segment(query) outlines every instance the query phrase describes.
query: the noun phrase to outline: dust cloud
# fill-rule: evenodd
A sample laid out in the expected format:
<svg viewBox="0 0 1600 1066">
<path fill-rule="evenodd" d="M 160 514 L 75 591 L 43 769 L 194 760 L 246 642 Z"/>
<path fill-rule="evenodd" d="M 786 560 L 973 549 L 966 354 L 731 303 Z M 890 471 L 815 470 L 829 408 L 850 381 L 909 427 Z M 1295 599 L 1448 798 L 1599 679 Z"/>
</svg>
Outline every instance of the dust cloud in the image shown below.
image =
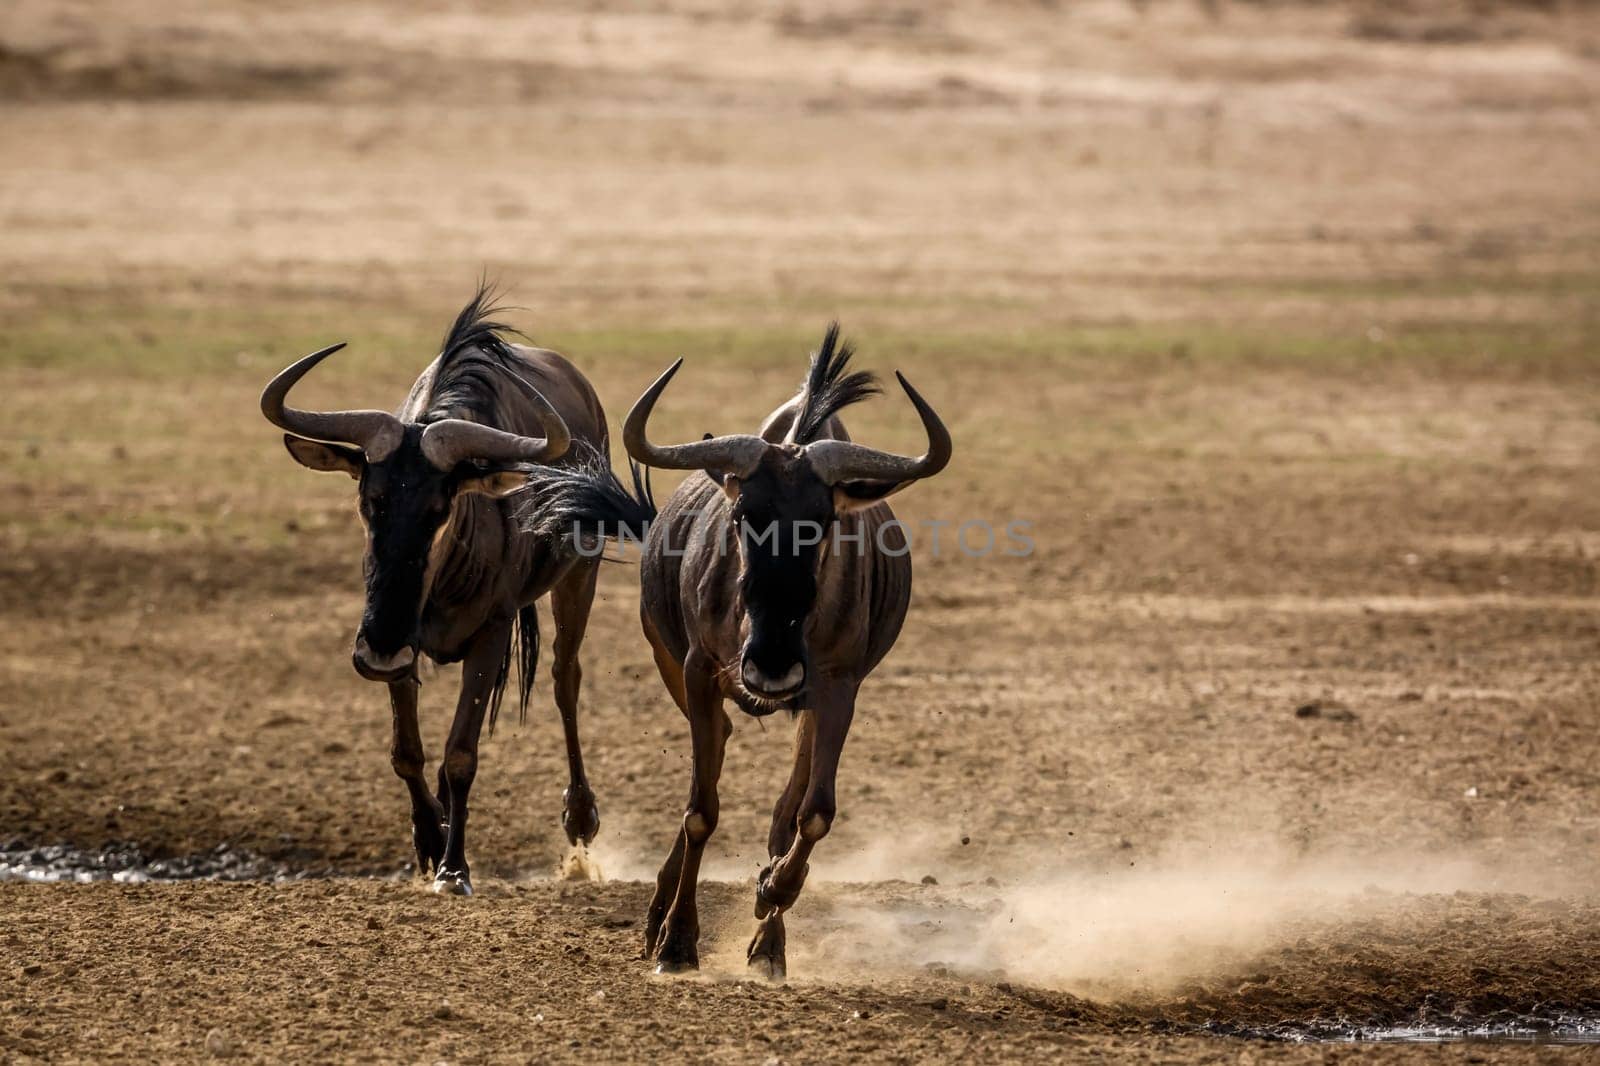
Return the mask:
<svg viewBox="0 0 1600 1066">
<path fill-rule="evenodd" d="M 1307 926 L 1356 920 L 1401 894 L 1510 891 L 1542 896 L 1572 890 L 1552 876 L 1501 856 L 1431 855 L 1399 851 L 1386 855 L 1297 855 L 1273 841 L 1242 839 L 1090 868 L 1038 855 L 984 856 L 988 871 L 927 884 L 847 883 L 858 873 L 876 881 L 901 853 L 915 852 L 914 834 L 900 833 L 892 845 L 842 858 L 831 879 L 795 909 L 789 945 L 799 973 L 832 980 L 869 972 L 935 972 L 1014 981 L 1095 996 L 1166 991 L 1187 980 L 1228 969 L 1298 937 Z"/>
<path fill-rule="evenodd" d="M 1167 991 L 1189 980 L 1227 971 L 1297 939 L 1309 927 L 1356 921 L 1404 894 L 1495 892 L 1553 895 L 1575 891 L 1552 874 L 1507 855 L 1432 854 L 1400 848 L 1386 855 L 1302 854 L 1270 838 L 1239 837 L 1171 848 L 1148 859 L 1126 851 L 1095 865 L 1056 854 L 978 848 L 939 851 L 948 828 L 899 829 L 891 839 L 818 852 L 803 897 L 789 916 L 791 973 L 803 980 L 846 981 L 939 973 L 1058 989 L 1098 999 Z M 655 850 L 612 840 L 594 844 L 586 861 L 615 879 L 649 881 L 655 877 Z M 716 924 L 707 969 L 732 978 L 743 972 L 743 951 L 754 922 L 741 907 Z M 753 865 L 731 857 L 708 854 L 703 880 L 752 884 Z"/>
</svg>

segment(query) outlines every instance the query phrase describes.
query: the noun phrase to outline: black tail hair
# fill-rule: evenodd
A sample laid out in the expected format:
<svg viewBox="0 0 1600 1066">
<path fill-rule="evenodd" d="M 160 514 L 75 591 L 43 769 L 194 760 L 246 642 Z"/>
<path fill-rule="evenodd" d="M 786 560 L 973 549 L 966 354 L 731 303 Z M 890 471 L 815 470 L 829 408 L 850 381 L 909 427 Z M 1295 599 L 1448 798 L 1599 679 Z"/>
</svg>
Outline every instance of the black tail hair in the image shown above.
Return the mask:
<svg viewBox="0 0 1600 1066">
<path fill-rule="evenodd" d="M 584 449 L 572 467 L 536 466 L 529 471 L 529 486 L 518 512 L 518 524 L 525 532 L 575 549 L 577 536 L 585 535 L 608 539 L 643 539 L 658 513 L 647 471 L 630 459 L 631 491 L 618 478 L 602 455 L 590 445 L 574 442 L 574 449 Z"/>
<path fill-rule="evenodd" d="M 519 707 L 518 724 L 525 723 L 527 707 L 537 670 L 541 640 L 536 605 L 530 604 L 519 609 L 502 662 L 489 698 L 488 721 L 489 733 L 493 735 L 505 691 L 509 683 L 512 662 L 516 660 L 518 669 Z"/>
</svg>

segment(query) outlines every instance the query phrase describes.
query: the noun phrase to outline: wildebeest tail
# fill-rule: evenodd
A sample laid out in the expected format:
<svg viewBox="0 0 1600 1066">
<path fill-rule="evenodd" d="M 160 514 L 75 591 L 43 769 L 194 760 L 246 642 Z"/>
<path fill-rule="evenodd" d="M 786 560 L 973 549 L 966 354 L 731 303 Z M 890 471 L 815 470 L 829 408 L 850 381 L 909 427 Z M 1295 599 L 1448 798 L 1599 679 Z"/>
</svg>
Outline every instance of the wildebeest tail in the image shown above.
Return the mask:
<svg viewBox="0 0 1600 1066">
<path fill-rule="evenodd" d="M 576 465 L 567 467 L 536 466 L 529 473 L 529 489 L 523 493 L 518 515 L 522 529 L 534 535 L 574 549 L 582 537 L 642 541 L 657 512 L 647 472 L 630 460 L 631 490 L 626 487 L 597 452 L 580 458 Z"/>
<path fill-rule="evenodd" d="M 536 605 L 530 604 L 519 610 L 507 648 L 490 695 L 488 715 L 489 731 L 493 733 L 505 691 L 508 686 L 513 660 L 517 663 L 519 695 L 519 723 L 525 722 L 526 711 L 537 669 L 540 646 L 540 633 Z"/>
</svg>

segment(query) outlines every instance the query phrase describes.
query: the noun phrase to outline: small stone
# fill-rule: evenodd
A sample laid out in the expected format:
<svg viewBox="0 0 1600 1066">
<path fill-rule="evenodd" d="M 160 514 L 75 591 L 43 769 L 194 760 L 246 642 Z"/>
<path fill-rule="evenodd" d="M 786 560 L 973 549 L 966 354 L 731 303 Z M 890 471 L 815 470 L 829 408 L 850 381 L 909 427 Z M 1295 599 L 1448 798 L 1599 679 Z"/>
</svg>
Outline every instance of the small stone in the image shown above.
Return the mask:
<svg viewBox="0 0 1600 1066">
<path fill-rule="evenodd" d="M 213 1058 L 223 1058 L 231 1056 L 233 1052 L 232 1044 L 220 1028 L 212 1028 L 205 1034 L 204 1045 L 206 1053 Z"/>
<path fill-rule="evenodd" d="M 447 1020 L 454 1016 L 453 1009 L 448 999 L 444 999 L 434 1008 L 433 1015 L 436 1019 Z"/>
<path fill-rule="evenodd" d="M 924 875 L 921 879 L 921 884 L 925 885 L 936 886 L 939 882 L 933 875 L 929 874 L 930 875 Z"/>
<path fill-rule="evenodd" d="M 369 916 L 366 920 L 366 928 L 369 930 L 379 930 L 383 929 L 383 925 L 378 918 Z"/>
<path fill-rule="evenodd" d="M 1473 799 L 1479 797 L 1479 790 L 1475 785 L 1466 789 L 1463 794 L 1465 798 Z"/>
<path fill-rule="evenodd" d="M 21 966 L 21 973 L 25 976 L 33 976 L 39 974 L 42 970 L 42 965 L 38 963 L 29 963 Z"/>
<path fill-rule="evenodd" d="M 935 1011 L 943 1011 L 948 1010 L 949 1002 L 946 997 L 939 997 L 932 1000 L 927 1004 L 929 1008 Z"/>
<path fill-rule="evenodd" d="M 1301 718 L 1317 718 L 1337 722 L 1354 722 L 1359 717 L 1348 706 L 1336 700 L 1324 699 L 1306 703 L 1295 708 L 1295 716 Z"/>
<path fill-rule="evenodd" d="M 598 990 L 593 993 L 592 998 L 597 1001 L 602 1001 L 606 998 L 606 994 L 604 990 Z"/>
</svg>

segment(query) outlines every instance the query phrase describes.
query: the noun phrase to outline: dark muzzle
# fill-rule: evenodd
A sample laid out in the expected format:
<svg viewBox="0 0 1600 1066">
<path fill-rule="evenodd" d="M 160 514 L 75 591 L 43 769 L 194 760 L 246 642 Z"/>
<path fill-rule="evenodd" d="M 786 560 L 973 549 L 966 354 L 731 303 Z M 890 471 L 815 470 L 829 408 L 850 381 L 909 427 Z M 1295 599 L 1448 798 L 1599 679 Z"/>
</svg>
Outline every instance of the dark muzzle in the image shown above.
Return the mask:
<svg viewBox="0 0 1600 1066">
<path fill-rule="evenodd" d="M 416 649 L 408 644 L 402 644 L 396 651 L 386 654 L 374 651 L 364 634 L 357 636 L 352 656 L 352 663 L 357 673 L 367 680 L 382 682 L 390 682 L 414 675 L 416 666 Z"/>
</svg>

